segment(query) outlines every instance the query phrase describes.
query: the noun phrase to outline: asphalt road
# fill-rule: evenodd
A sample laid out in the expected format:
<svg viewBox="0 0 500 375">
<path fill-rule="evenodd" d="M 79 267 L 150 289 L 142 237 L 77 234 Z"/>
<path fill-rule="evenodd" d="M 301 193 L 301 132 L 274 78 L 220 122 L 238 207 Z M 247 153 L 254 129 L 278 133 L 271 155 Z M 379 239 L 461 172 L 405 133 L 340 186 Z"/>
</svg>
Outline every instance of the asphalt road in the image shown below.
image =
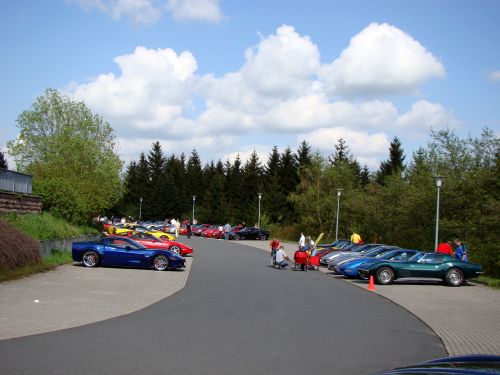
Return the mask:
<svg viewBox="0 0 500 375">
<path fill-rule="evenodd" d="M 377 295 L 332 278 L 320 272 L 297 272 L 276 270 L 269 267 L 269 256 L 260 250 L 223 241 L 191 239 L 197 250 L 187 285 L 184 289 L 170 297 L 135 313 L 81 327 L 39 335 L 0 341 L 0 374 L 275 374 L 368 374 L 377 370 L 410 364 L 447 355 L 441 342 L 426 325 L 402 308 Z"/>
</svg>

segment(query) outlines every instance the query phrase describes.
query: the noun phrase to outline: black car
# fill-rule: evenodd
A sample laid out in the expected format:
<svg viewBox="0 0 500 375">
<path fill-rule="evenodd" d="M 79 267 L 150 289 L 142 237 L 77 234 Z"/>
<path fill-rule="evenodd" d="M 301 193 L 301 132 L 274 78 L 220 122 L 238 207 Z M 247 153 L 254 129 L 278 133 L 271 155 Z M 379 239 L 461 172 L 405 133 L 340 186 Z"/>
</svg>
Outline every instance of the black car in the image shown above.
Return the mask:
<svg viewBox="0 0 500 375">
<path fill-rule="evenodd" d="M 264 230 L 254 227 L 246 227 L 241 229 L 237 232 L 230 232 L 229 235 L 229 239 L 240 240 L 267 240 L 269 237 L 269 231 Z"/>
<path fill-rule="evenodd" d="M 500 356 L 494 355 L 466 355 L 464 356 L 459 356 L 442 358 L 426 362 L 416 365 L 378 372 L 373 375 L 399 375 L 408 374 L 406 375 L 425 374 L 429 375 L 444 374 L 456 375 L 463 374 L 471 375 L 475 374 L 479 375 L 484 374 L 496 374 L 500 373 Z"/>
</svg>

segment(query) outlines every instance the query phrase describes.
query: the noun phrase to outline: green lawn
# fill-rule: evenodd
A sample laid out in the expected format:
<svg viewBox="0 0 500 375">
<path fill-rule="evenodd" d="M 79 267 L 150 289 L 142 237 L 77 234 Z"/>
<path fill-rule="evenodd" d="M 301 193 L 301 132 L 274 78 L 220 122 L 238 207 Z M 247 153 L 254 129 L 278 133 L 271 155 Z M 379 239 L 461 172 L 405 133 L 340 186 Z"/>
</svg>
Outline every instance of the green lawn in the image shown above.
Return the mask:
<svg viewBox="0 0 500 375">
<path fill-rule="evenodd" d="M 483 276 L 478 277 L 476 280 L 487 285 L 488 286 L 496 289 L 500 289 L 500 279 L 483 275 Z"/>
</svg>

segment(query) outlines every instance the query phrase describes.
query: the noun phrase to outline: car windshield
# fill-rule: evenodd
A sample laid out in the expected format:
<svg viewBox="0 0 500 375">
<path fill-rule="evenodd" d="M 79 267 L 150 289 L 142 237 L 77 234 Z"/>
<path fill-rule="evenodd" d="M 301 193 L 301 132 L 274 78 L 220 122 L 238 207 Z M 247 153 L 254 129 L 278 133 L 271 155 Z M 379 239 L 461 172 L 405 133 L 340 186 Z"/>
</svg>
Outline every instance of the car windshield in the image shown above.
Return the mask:
<svg viewBox="0 0 500 375">
<path fill-rule="evenodd" d="M 418 253 L 413 256 L 409 259 L 408 260 L 408 261 L 415 262 L 419 261 L 425 254 L 426 253 L 420 252 L 422 253 Z"/>
<path fill-rule="evenodd" d="M 137 233 L 132 236 L 134 238 L 140 239 L 157 242 L 161 242 L 159 239 L 154 236 L 150 234 L 144 233 Z"/>
<path fill-rule="evenodd" d="M 381 253 L 385 253 L 384 254 L 391 250 L 393 250 L 393 248 L 379 247 L 371 249 L 363 254 L 366 257 L 373 257 Z"/>
<path fill-rule="evenodd" d="M 145 249 L 146 247 L 139 243 L 135 241 L 129 239 L 121 238 L 106 238 L 108 239 L 104 239 L 104 244 L 112 246 L 118 248 L 125 248 L 129 247 L 132 249 Z"/>
</svg>

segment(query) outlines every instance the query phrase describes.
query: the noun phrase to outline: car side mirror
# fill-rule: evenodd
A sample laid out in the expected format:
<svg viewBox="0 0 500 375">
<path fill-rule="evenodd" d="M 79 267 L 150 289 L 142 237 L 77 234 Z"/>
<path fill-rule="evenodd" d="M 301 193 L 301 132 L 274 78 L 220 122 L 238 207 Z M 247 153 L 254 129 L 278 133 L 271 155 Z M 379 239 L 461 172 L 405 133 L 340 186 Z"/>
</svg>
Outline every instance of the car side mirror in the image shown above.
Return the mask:
<svg viewBox="0 0 500 375">
<path fill-rule="evenodd" d="M 129 245 L 126 245 L 125 248 L 126 250 L 130 250 L 133 248 Z"/>
</svg>

